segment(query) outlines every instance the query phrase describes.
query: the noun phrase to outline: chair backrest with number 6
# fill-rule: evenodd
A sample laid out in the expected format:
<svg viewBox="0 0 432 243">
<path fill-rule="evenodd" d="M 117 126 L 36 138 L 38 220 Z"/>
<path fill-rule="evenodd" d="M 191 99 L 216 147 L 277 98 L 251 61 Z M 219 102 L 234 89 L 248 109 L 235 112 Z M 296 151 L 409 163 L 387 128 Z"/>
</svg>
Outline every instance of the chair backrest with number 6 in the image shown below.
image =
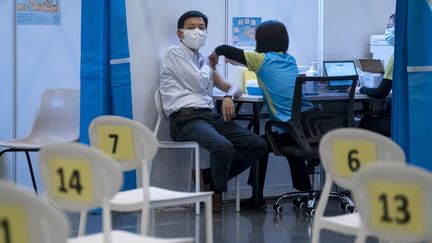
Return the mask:
<svg viewBox="0 0 432 243">
<path fill-rule="evenodd" d="M 56 202 L 63 208 L 70 211 L 77 211 L 86 210 L 97 207 L 104 206 L 119 190 L 122 184 L 123 180 L 121 169 L 117 163 L 110 157 L 97 149 L 78 143 L 63 143 L 59 144 L 48 145 L 41 150 L 39 156 L 39 162 L 41 178 L 44 185 L 47 196 Z"/>
<path fill-rule="evenodd" d="M 64 243 L 68 237 L 69 233 L 69 223 L 65 215 L 44 201 L 32 194 L 21 189 L 16 186 L 0 180 L 0 242 L 5 243 Z"/>
<path fill-rule="evenodd" d="M 354 183 L 352 179 L 356 172 L 360 170 L 364 165 L 374 163 L 378 161 L 385 162 L 405 162 L 405 157 L 404 153 L 398 145 L 388 138 L 379 134 L 367 130 L 355 128 L 341 128 L 328 132 L 321 140 L 319 146 L 319 152 L 322 164 L 327 175 L 339 185 L 348 189 L 353 189 Z"/>
<path fill-rule="evenodd" d="M 394 164 L 391 166 L 381 163 L 368 165 L 354 176 L 354 199 L 363 222 L 359 237 L 356 242 L 364 242 L 365 236 L 372 234 L 383 240 L 394 242 L 415 242 L 432 241 L 432 209 L 429 204 L 432 200 L 432 174 L 428 171 L 417 167 L 400 164 Z"/>
</svg>

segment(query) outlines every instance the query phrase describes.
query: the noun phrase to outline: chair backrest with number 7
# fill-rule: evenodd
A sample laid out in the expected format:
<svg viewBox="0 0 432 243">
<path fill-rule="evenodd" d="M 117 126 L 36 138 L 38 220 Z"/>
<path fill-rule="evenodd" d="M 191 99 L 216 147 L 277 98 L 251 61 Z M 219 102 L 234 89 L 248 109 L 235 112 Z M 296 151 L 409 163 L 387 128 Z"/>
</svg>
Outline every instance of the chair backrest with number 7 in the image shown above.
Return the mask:
<svg viewBox="0 0 432 243">
<path fill-rule="evenodd" d="M 68 211 L 79 211 L 107 205 L 108 201 L 118 192 L 122 184 L 123 179 L 120 167 L 117 162 L 103 152 L 89 146 L 77 143 L 64 143 L 49 145 L 41 149 L 39 156 L 39 163 L 41 178 L 44 185 L 47 196 Z"/>
<path fill-rule="evenodd" d="M 117 116 L 101 116 L 94 119 L 89 126 L 89 137 L 92 145 L 109 155 L 116 160 L 125 171 L 139 168 L 143 166 L 143 163 L 146 163 L 149 172 L 151 168 L 151 162 L 157 152 L 158 144 L 156 139 L 152 131 L 140 123 L 129 119 Z"/>
<path fill-rule="evenodd" d="M 372 164 L 364 167 L 354 178 L 354 199 L 363 222 L 361 229 L 356 242 L 364 242 L 367 235 L 375 235 L 381 240 L 396 242 L 432 242 L 432 208 L 429 206 L 432 199 L 432 173 L 423 169 L 417 167 L 394 163 L 391 167 L 383 163 Z"/>
</svg>

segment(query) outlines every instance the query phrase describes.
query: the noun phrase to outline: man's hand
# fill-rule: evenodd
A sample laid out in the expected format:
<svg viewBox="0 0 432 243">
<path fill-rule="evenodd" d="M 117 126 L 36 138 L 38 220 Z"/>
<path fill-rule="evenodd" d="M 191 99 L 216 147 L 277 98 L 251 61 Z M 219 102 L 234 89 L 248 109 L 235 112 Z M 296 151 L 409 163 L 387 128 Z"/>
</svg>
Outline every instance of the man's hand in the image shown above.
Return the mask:
<svg viewBox="0 0 432 243">
<path fill-rule="evenodd" d="M 209 62 L 212 69 L 215 69 L 217 64 L 218 64 L 219 57 L 214 51 L 209 55 L 208 59 L 209 57 Z"/>
<path fill-rule="evenodd" d="M 233 99 L 229 97 L 225 97 L 222 102 L 222 114 L 226 122 L 230 122 L 234 119 L 235 115 L 235 109 Z"/>
</svg>

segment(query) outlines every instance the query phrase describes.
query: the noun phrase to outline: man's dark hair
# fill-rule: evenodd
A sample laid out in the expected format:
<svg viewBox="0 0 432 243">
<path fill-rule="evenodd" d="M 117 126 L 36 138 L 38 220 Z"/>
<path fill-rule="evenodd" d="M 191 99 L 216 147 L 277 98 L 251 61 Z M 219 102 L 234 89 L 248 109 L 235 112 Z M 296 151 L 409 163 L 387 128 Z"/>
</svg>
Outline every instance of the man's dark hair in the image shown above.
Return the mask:
<svg viewBox="0 0 432 243">
<path fill-rule="evenodd" d="M 202 12 L 194 10 L 184 13 L 181 17 L 180 17 L 178 21 L 177 26 L 178 29 L 182 29 L 184 26 L 185 22 L 188 18 L 199 17 L 203 18 L 205 25 L 206 29 L 208 25 L 208 20 L 207 16 L 202 13 Z"/>
<path fill-rule="evenodd" d="M 256 52 L 262 53 L 271 52 L 281 52 L 286 53 L 288 49 L 289 43 L 289 38 L 288 33 L 283 23 L 276 20 L 270 20 L 262 23 L 257 27 L 255 35 L 256 43 Z"/>
</svg>

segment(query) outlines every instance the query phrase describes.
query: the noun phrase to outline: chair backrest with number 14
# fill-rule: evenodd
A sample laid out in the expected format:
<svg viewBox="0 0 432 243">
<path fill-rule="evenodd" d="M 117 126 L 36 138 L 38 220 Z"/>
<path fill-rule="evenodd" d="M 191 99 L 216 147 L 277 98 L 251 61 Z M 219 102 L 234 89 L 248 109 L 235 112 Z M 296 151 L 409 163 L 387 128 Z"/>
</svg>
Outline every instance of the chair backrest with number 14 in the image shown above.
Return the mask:
<svg viewBox="0 0 432 243">
<path fill-rule="evenodd" d="M 74 143 L 63 143 L 45 146 L 40 152 L 39 158 L 41 179 L 45 187 L 45 191 L 48 197 L 53 200 L 63 208 L 69 211 L 73 211 L 77 212 L 94 208 L 107 204 L 114 194 L 118 192 L 122 184 L 123 179 L 119 165 L 109 156 L 98 150 L 82 144 Z"/>
</svg>

